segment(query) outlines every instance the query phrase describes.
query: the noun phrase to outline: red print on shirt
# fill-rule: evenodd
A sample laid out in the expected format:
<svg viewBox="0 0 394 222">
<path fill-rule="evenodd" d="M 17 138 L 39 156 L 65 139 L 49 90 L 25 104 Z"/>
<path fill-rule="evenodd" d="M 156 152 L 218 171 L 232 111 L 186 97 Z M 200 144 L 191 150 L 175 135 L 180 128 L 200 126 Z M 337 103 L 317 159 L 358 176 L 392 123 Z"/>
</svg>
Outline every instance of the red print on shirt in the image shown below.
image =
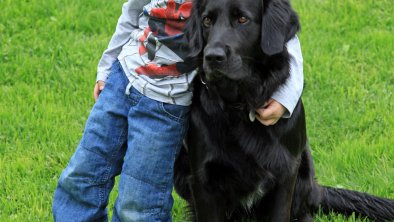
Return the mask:
<svg viewBox="0 0 394 222">
<path fill-rule="evenodd" d="M 176 64 L 165 66 L 159 66 L 155 64 L 148 64 L 148 65 L 137 68 L 136 71 L 139 74 L 147 75 L 152 76 L 179 76 L 180 74 L 178 70 L 177 69 Z"/>
<path fill-rule="evenodd" d="M 189 0 L 183 3 L 177 3 L 173 0 L 169 0 L 164 8 L 152 8 L 149 14 L 150 15 L 149 26 L 145 28 L 143 35 L 138 39 L 141 44 L 139 48 L 139 55 L 146 57 L 151 61 L 154 61 L 157 51 L 160 50 L 160 46 L 157 46 L 157 41 L 166 46 L 176 54 L 182 52 L 178 51 L 181 44 L 174 43 L 181 40 L 178 38 L 182 38 L 183 28 L 187 19 L 190 15 L 192 4 Z M 147 65 L 141 66 L 135 69 L 136 73 L 146 75 L 153 77 L 174 76 L 179 76 L 180 74 L 185 72 L 185 70 L 178 70 L 177 64 L 162 65 L 152 62 Z M 161 41 L 162 39 L 166 39 L 172 43 L 167 45 L 165 41 Z M 172 41 L 171 38 L 175 38 Z"/>
<path fill-rule="evenodd" d="M 144 33 L 139 39 L 140 42 L 142 43 L 139 48 L 139 54 L 142 55 L 148 52 L 147 51 L 147 50 L 144 44 L 144 42 L 151 31 L 149 27 L 147 27 L 146 29 L 145 27 Z"/>
<path fill-rule="evenodd" d="M 174 35 L 182 33 L 182 30 L 186 19 L 189 18 L 192 6 L 192 2 L 186 2 L 181 4 L 177 4 L 174 0 L 169 0 L 167 4 L 166 8 L 156 8 L 151 10 L 151 16 L 157 18 L 166 20 L 165 25 L 165 33 L 169 35 Z"/>
</svg>

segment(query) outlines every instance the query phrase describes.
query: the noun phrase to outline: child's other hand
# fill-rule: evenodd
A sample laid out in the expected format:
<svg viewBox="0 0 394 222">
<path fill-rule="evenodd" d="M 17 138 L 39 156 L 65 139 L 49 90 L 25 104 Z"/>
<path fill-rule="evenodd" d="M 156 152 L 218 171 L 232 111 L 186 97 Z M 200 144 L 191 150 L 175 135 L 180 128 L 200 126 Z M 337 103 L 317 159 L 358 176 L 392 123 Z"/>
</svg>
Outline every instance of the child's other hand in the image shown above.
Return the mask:
<svg viewBox="0 0 394 222">
<path fill-rule="evenodd" d="M 256 119 L 264 125 L 267 126 L 273 125 L 282 117 L 286 110 L 286 108 L 281 104 L 275 100 L 274 99 L 270 99 L 262 108 L 256 110 Z"/>
<path fill-rule="evenodd" d="M 101 80 L 99 80 L 98 82 L 97 80 L 96 86 L 95 84 L 93 95 L 95 100 L 97 100 L 101 92 L 104 88 L 105 84 L 105 82 Z"/>
</svg>

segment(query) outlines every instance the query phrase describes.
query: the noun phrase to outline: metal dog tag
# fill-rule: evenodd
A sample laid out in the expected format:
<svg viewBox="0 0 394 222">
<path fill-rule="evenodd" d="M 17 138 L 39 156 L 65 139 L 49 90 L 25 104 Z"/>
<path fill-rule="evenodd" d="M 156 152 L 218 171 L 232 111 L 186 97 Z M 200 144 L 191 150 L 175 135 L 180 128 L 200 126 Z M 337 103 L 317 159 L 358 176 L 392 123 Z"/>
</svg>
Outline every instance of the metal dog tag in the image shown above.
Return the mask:
<svg viewBox="0 0 394 222">
<path fill-rule="evenodd" d="M 249 113 L 249 118 L 251 122 L 254 122 L 256 118 L 256 114 L 254 110 L 251 110 Z"/>
</svg>

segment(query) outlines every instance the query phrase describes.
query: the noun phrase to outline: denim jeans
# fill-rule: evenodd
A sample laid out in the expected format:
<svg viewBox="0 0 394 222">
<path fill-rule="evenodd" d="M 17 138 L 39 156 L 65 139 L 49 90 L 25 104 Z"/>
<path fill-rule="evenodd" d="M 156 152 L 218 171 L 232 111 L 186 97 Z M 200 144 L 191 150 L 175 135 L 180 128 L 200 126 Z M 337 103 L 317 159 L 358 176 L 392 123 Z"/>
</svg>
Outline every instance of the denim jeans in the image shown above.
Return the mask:
<svg viewBox="0 0 394 222">
<path fill-rule="evenodd" d="M 120 175 L 118 193 L 113 214 L 113 221 L 171 221 L 171 210 L 173 203 L 172 195 L 173 165 L 181 146 L 183 138 L 187 129 L 190 107 L 167 104 L 150 99 L 131 87 L 129 96 L 125 92 L 129 82 L 120 65 L 117 61 L 113 67 L 104 89 L 100 95 L 90 114 L 86 124 L 82 139 L 68 165 L 61 174 L 54 196 L 52 209 L 55 221 L 107 221 L 107 206 L 110 193 L 114 185 L 115 176 Z"/>
</svg>

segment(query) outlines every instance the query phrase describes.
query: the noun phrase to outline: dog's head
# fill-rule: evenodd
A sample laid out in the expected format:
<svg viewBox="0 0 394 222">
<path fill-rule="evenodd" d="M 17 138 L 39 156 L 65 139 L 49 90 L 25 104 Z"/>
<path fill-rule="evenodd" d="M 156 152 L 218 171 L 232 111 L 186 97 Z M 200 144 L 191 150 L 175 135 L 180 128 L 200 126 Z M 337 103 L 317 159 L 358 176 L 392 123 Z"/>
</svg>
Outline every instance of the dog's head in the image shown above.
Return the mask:
<svg viewBox="0 0 394 222">
<path fill-rule="evenodd" d="M 224 77 L 231 80 L 240 80 L 250 75 L 250 68 L 257 59 L 262 59 L 262 56 L 271 56 L 282 53 L 285 49 L 285 44 L 299 29 L 298 17 L 291 7 L 287 0 L 194 0 L 193 5 L 192 13 L 188 22 L 187 33 L 191 50 L 190 57 L 199 57 L 205 74 L 205 78 L 210 81 Z"/>
</svg>

